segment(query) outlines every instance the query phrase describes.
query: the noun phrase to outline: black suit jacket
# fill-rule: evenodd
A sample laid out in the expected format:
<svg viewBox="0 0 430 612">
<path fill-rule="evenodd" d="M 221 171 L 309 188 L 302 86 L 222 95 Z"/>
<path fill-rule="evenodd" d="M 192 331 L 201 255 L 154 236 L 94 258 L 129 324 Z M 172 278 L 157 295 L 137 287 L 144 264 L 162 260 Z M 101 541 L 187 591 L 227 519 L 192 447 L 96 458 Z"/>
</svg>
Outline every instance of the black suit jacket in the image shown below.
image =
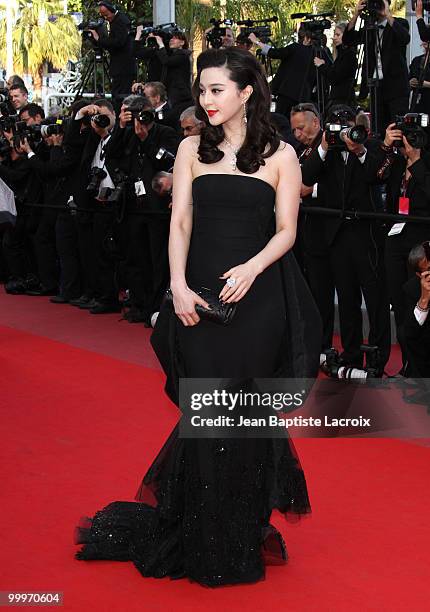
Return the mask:
<svg viewBox="0 0 430 612">
<path fill-rule="evenodd" d="M 170 105 L 173 107 L 179 103 L 189 101 L 192 105 L 191 86 L 191 51 L 188 49 L 175 49 L 169 53 L 164 47 L 156 50 L 156 55 L 163 67 L 161 80 L 166 86 Z"/>
<path fill-rule="evenodd" d="M 135 75 L 136 71 L 136 64 L 133 52 L 133 41 L 129 33 L 130 27 L 130 20 L 127 15 L 118 11 L 112 21 L 109 25 L 110 29 L 109 33 L 104 29 L 99 30 L 99 38 L 97 42 L 98 46 L 108 51 L 110 55 L 110 65 L 109 70 L 111 78 L 121 75 Z"/>
<path fill-rule="evenodd" d="M 115 151 L 115 159 L 117 167 L 129 177 L 127 206 L 129 210 L 137 207 L 146 211 L 165 210 L 165 199 L 159 197 L 152 189 L 151 182 L 155 173 L 161 170 L 168 171 L 172 165 L 172 160 L 158 160 L 157 155 L 161 146 L 176 156 L 181 137 L 171 128 L 160 124 L 154 123 L 146 139 L 142 142 L 135 134 L 133 128 L 116 126 L 109 144 L 111 149 Z M 134 183 L 138 180 L 143 180 L 146 193 L 137 203 L 134 193 Z"/>
<path fill-rule="evenodd" d="M 415 307 L 421 295 L 421 289 L 420 280 L 416 275 L 405 283 L 403 287 L 407 303 L 405 317 L 403 325 L 404 332 L 408 339 L 418 339 L 425 337 L 430 341 L 430 315 L 428 315 L 426 320 L 421 326 L 417 321 L 414 314 Z"/>
<path fill-rule="evenodd" d="M 337 56 L 333 64 L 326 63 L 317 69 L 328 81 L 330 85 L 330 91 L 329 98 L 337 103 L 351 104 L 355 99 L 354 86 L 355 75 L 357 68 L 357 64 L 356 49 L 352 47 L 344 47 L 341 45 L 337 47 Z"/>
<path fill-rule="evenodd" d="M 388 100 L 408 96 L 409 92 L 408 73 L 406 58 L 406 48 L 410 41 L 409 24 L 404 18 L 394 18 L 393 26 L 387 23 L 384 29 L 382 40 L 381 55 L 383 74 L 383 83 L 381 91 L 384 100 Z M 343 35 L 343 44 L 353 46 L 364 43 L 366 32 L 346 29 Z M 368 63 L 369 69 L 369 77 L 373 77 L 376 61 L 374 38 L 375 31 L 371 31 Z M 359 97 L 366 97 L 369 92 L 366 80 L 366 62 L 364 62 L 362 84 Z"/>
<path fill-rule="evenodd" d="M 280 59 L 281 62 L 271 84 L 271 89 L 273 94 L 287 97 L 298 102 L 311 100 L 312 89 L 316 78 L 316 71 L 313 61 L 314 54 L 312 46 L 306 46 L 299 43 L 292 43 L 283 48 L 270 48 L 268 52 L 268 57 L 274 59 Z"/>
<path fill-rule="evenodd" d="M 328 151 L 325 160 L 321 159 L 317 147 L 313 152 L 304 162 L 302 166 L 302 172 L 303 184 L 311 186 L 318 182 L 318 193 L 320 201 L 324 202 L 327 207 L 339 209 L 339 211 L 347 210 L 372 212 L 379 209 L 380 204 L 376 191 L 373 186 L 378 183 L 377 176 L 377 164 L 372 154 L 376 144 L 373 140 L 366 143 L 367 153 L 364 163 L 360 162 L 355 154 L 349 153 L 346 165 L 339 151 Z M 328 216 L 325 222 L 327 244 L 332 244 L 343 222 L 340 214 L 339 217 Z M 357 223 L 369 223 L 366 219 Z"/>
<path fill-rule="evenodd" d="M 423 152 L 420 159 L 413 163 L 409 168 L 411 176 L 406 189 L 406 195 L 409 199 L 409 215 L 428 217 L 430 216 L 430 153 Z M 384 177 L 384 181 L 386 181 L 386 212 L 395 214 L 398 214 L 398 204 L 404 175 L 406 168 L 406 161 L 401 154 L 391 154 L 388 156 L 379 146 L 374 152 L 375 161 L 380 168 L 388 158 L 391 162 Z"/>
<path fill-rule="evenodd" d="M 163 66 L 157 55 L 155 47 L 146 47 L 143 41 L 139 40 L 140 41 L 133 41 L 133 54 L 135 58 L 143 60 L 146 65 L 146 82 L 162 81 Z"/>
</svg>

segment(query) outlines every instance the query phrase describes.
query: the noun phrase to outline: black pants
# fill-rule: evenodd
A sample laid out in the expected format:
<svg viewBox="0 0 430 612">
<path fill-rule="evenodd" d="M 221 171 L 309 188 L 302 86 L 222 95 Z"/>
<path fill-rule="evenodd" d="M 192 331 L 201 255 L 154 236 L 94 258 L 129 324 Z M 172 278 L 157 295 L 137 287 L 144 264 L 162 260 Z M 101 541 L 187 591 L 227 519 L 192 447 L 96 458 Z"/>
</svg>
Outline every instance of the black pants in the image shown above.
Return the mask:
<svg viewBox="0 0 430 612">
<path fill-rule="evenodd" d="M 335 287 L 329 248 L 326 242 L 324 232 L 324 218 L 317 215 L 303 214 L 299 216 L 298 235 L 301 246 L 303 259 L 303 272 L 320 313 L 323 325 L 322 352 L 333 345 Z"/>
<path fill-rule="evenodd" d="M 403 329 L 403 337 L 405 349 L 408 357 L 409 366 L 408 367 L 408 375 L 412 377 L 421 378 L 430 378 L 430 328 L 427 321 L 418 332 L 409 333 L 408 329 Z"/>
<path fill-rule="evenodd" d="M 126 241 L 125 276 L 129 291 L 132 305 L 150 314 L 158 310 L 164 292 L 167 287 L 169 278 L 168 255 L 169 217 L 163 218 L 146 216 L 129 212 L 123 222 Z"/>
<path fill-rule="evenodd" d="M 383 252 L 383 237 L 379 230 L 369 222 L 352 220 L 343 222 L 330 249 L 332 266 L 338 298 L 341 338 L 344 351 L 343 358 L 349 363 L 357 367 L 362 367 L 362 356 L 360 352 L 360 346 L 363 342 L 362 316 L 361 307 L 363 295 L 368 315 L 370 327 L 368 341 L 370 345 L 378 345 L 380 354 L 378 366 L 384 367 L 388 361 L 391 347 L 390 314 L 385 275 Z"/>
<path fill-rule="evenodd" d="M 34 215 L 28 213 L 26 209 L 18 210 L 15 226 L 10 225 L 4 232 L 2 243 L 5 261 L 9 275 L 15 278 L 23 278 L 29 273 L 36 273 L 37 268 L 32 241 L 32 232 L 34 229 Z"/>
<path fill-rule="evenodd" d="M 56 246 L 60 264 L 60 294 L 67 300 L 75 299 L 81 295 L 81 266 L 79 252 L 77 217 L 68 211 L 61 211 L 58 215 L 55 228 L 56 238 Z"/>
<path fill-rule="evenodd" d="M 419 225 L 419 224 L 410 223 L 405 226 L 400 234 L 388 237 L 386 240 L 385 255 L 385 262 L 387 282 L 390 302 L 394 313 L 399 344 L 402 350 L 402 356 L 403 366 L 407 361 L 406 349 L 402 339 L 400 329 L 404 322 L 406 311 L 406 297 L 404 293 L 403 286 L 413 274 L 408 265 L 408 256 L 411 248 L 425 241 L 430 239 L 430 224 Z"/>
<path fill-rule="evenodd" d="M 384 139 L 386 129 L 389 124 L 394 122 L 396 115 L 403 115 L 407 113 L 409 101 L 408 97 L 401 97 L 388 100 L 385 99 L 383 87 L 378 89 L 378 132 L 382 140 Z"/>
<path fill-rule="evenodd" d="M 84 211 L 77 212 L 77 226 L 78 242 L 79 258 L 81 263 L 82 269 L 81 289 L 85 295 L 91 298 L 97 297 L 97 284 L 96 261 L 95 249 L 93 235 L 93 211 L 89 210 L 88 212 Z"/>
<path fill-rule="evenodd" d="M 109 241 L 115 230 L 115 211 L 106 207 L 111 205 L 99 204 L 100 210 L 94 213 L 93 226 L 93 233 L 95 254 L 96 270 L 98 301 L 110 304 L 118 304 L 118 288 L 116 282 L 116 264 L 111 255 L 109 249 Z"/>
<path fill-rule="evenodd" d="M 54 289 L 58 287 L 59 281 L 59 271 L 56 244 L 55 228 L 58 215 L 58 210 L 51 208 L 43 208 L 40 220 L 34 238 L 34 249 L 36 254 L 39 278 L 42 285 L 48 289 Z"/>
</svg>

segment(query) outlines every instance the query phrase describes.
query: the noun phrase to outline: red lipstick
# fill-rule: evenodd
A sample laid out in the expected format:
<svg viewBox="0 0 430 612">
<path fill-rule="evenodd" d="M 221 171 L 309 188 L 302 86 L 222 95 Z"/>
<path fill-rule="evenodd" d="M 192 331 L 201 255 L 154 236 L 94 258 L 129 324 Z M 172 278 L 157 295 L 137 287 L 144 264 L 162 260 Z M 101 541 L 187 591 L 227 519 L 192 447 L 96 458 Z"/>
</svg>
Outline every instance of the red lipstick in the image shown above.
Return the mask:
<svg viewBox="0 0 430 612">
<path fill-rule="evenodd" d="M 215 110 L 208 110 L 207 113 L 209 117 L 211 117 L 219 111 Z"/>
</svg>

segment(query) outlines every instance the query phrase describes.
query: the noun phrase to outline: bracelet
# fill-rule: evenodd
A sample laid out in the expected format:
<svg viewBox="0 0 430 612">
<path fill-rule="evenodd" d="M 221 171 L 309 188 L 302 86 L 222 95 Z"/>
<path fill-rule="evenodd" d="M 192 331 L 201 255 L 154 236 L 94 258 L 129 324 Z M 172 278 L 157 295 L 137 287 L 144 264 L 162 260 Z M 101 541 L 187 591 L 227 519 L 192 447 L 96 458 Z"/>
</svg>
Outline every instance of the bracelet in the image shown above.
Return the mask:
<svg viewBox="0 0 430 612">
<path fill-rule="evenodd" d="M 421 312 L 425 313 L 429 311 L 429 306 L 426 308 L 425 309 L 420 307 L 418 303 L 417 302 L 416 307 L 420 312 Z"/>
<path fill-rule="evenodd" d="M 394 151 L 394 147 L 391 145 L 386 145 L 383 143 L 381 143 L 381 149 L 388 153 L 392 153 Z"/>
</svg>

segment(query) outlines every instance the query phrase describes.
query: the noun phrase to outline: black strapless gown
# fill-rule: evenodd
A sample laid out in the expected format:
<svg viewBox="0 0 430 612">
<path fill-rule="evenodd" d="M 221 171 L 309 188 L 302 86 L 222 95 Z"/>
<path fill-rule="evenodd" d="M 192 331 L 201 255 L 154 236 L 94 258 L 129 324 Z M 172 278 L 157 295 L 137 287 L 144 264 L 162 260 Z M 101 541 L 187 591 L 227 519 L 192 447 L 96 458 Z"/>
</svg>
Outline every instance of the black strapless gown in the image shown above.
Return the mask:
<svg viewBox="0 0 430 612">
<path fill-rule="evenodd" d="M 273 508 L 291 517 L 311 512 L 304 475 L 289 437 L 273 439 L 181 439 L 176 426 L 145 476 L 134 502 L 113 502 L 90 519 L 82 519 L 77 531 L 76 543 L 85 544 L 75 557 L 79 559 L 131 560 L 143 576 L 180 578 L 185 576 L 206 586 L 253 582 L 263 578 L 266 560 L 287 561 L 286 549 L 281 535 L 269 522 Z M 247 295 L 239 302 L 237 313 L 230 325 L 224 327 L 202 320 L 194 327 L 185 327 L 167 306 L 162 308 L 152 338 L 154 348 L 167 375 L 166 391 L 177 404 L 178 377 L 240 378 L 287 376 L 307 377 L 315 374 L 318 368 L 320 323 L 316 309 L 292 255 L 288 254 L 259 275 Z M 225 282 L 218 278 L 230 268 L 246 261 L 262 249 L 273 234 L 275 191 L 267 182 L 250 176 L 206 174 L 193 181 L 194 222 L 187 267 L 187 281 L 190 286 L 207 286 L 219 291 Z"/>
</svg>

